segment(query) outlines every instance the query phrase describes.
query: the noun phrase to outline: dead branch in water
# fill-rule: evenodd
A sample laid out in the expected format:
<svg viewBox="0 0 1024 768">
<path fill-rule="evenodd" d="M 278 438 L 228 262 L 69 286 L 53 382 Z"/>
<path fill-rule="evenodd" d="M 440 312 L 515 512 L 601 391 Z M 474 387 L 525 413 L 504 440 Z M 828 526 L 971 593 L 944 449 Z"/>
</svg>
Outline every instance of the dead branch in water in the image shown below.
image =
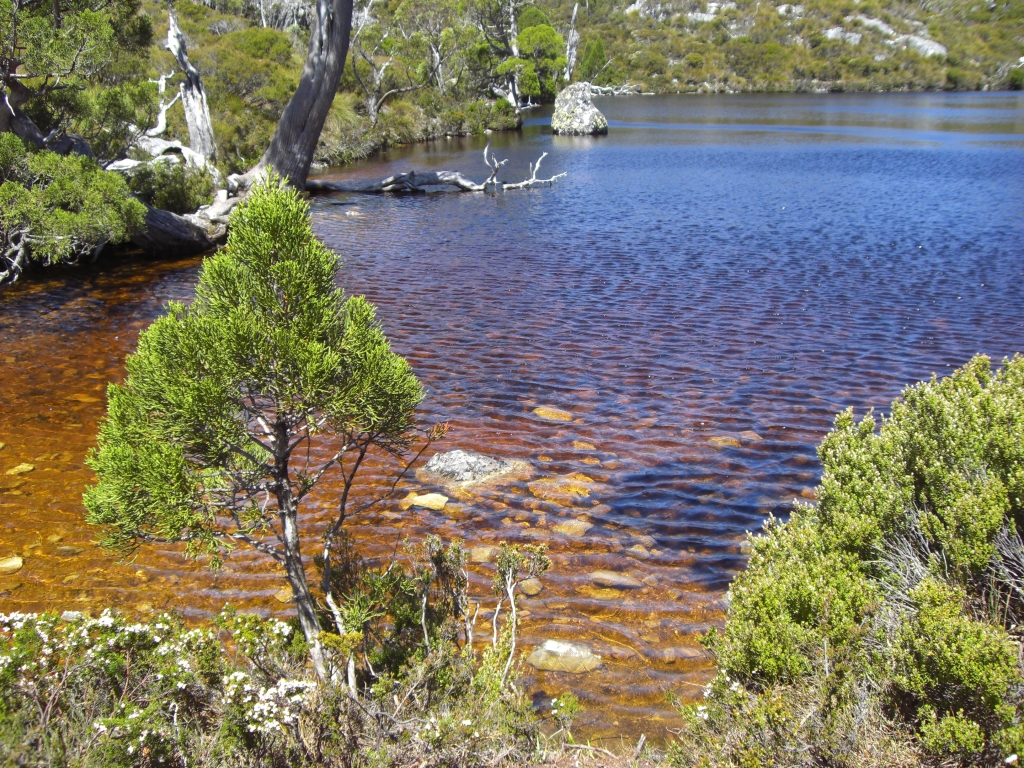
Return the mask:
<svg viewBox="0 0 1024 768">
<path fill-rule="evenodd" d="M 376 194 L 391 192 L 426 192 L 426 187 L 451 186 L 461 191 L 478 192 L 523 189 L 550 184 L 568 174 L 562 173 L 546 179 L 537 179 L 537 173 L 547 153 L 543 153 L 536 163 L 530 163 L 531 176 L 527 179 L 516 183 L 505 183 L 497 179 L 498 170 L 507 163 L 507 159 L 498 161 L 488 143 L 483 152 L 484 161 L 492 173 L 483 183 L 477 183 L 467 178 L 457 171 L 407 172 L 391 176 L 380 181 L 356 183 L 335 182 L 322 180 L 306 180 L 306 190 L 312 192 L 342 192 Z"/>
</svg>

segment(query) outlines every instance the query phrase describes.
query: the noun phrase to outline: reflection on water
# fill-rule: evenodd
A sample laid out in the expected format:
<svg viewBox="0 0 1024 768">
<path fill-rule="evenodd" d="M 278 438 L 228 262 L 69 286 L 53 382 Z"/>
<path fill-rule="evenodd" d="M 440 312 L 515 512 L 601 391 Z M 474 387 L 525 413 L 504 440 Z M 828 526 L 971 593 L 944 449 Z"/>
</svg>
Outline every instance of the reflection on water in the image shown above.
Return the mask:
<svg viewBox="0 0 1024 768">
<path fill-rule="evenodd" d="M 531 461 L 533 477 L 455 497 L 442 513 L 385 506 L 352 523 L 360 552 L 385 558 L 405 536 L 463 536 L 471 546 L 509 541 L 549 543 L 555 567 L 543 592 L 525 600 L 524 648 L 550 636 L 584 642 L 604 656 L 605 667 L 584 677 L 527 671 L 527 683 L 539 699 L 572 688 L 587 705 L 584 733 L 661 733 L 673 721 L 663 691 L 694 695 L 711 670 L 696 639 L 723 616 L 723 591 L 744 560 L 740 542 L 771 513 L 784 514 L 795 498 L 812 499 L 819 472 L 814 450 L 839 408 L 884 408 L 904 385 L 961 364 L 977 351 L 999 358 L 1024 349 L 1024 100 L 1011 94 L 967 96 L 695 97 L 601 100 L 614 128 L 601 139 L 553 139 L 537 113 L 520 134 L 490 136 L 513 181 L 545 150 L 545 172 L 569 174 L 553 188 L 494 195 L 438 194 L 404 198 L 344 196 L 312 202 L 318 235 L 345 256 L 344 287 L 377 303 L 396 350 L 408 357 L 429 391 L 422 420 L 452 422 L 448 445 Z M 104 385 L 122 375 L 123 358 L 166 301 L 192 295 L 197 259 L 62 274 L 14 287 L 0 302 L 0 550 L 27 555 L 23 571 L 0 578 L 0 610 L 116 605 L 144 611 L 177 608 L 197 618 L 230 603 L 283 615 L 289 609 L 273 599 L 284 579 L 271 563 L 241 550 L 218 575 L 182 562 L 173 546 L 144 551 L 135 565 L 114 565 L 93 547 L 81 520 L 80 494 L 90 475 L 82 463 L 102 414 Z M 450 168 L 483 178 L 482 140 L 452 140 L 398 151 L 336 174 L 379 178 L 407 168 Z M 631 574 L 643 586 L 620 592 L 593 583 L 588 574 L 601 568 Z M 475 594 L 489 595 L 490 565 L 474 564 Z M 570 421 L 547 421 L 533 413 L 539 405 L 566 410 Z M 847 126 L 851 132 L 766 130 L 776 126 Z M 1 474 L 25 461 L 36 467 L 25 475 Z M 399 493 L 431 487 L 412 476 Z M 371 484 L 384 476 L 380 464 L 368 467 Z"/>
</svg>

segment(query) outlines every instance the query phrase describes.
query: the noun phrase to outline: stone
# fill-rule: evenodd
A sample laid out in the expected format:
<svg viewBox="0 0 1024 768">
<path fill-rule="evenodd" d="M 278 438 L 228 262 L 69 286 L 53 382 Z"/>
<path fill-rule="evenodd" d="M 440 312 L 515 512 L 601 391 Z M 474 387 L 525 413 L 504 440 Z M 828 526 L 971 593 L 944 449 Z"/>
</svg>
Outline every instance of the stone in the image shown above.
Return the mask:
<svg viewBox="0 0 1024 768">
<path fill-rule="evenodd" d="M 60 617 L 62 621 L 70 623 L 80 621 L 86 618 L 86 614 L 80 611 L 65 610 Z"/>
<path fill-rule="evenodd" d="M 715 446 L 720 448 L 731 447 L 740 447 L 741 445 L 740 441 L 736 438 L 725 436 L 714 436 L 708 439 L 708 442 Z"/>
<path fill-rule="evenodd" d="M 78 580 L 81 576 L 81 574 L 72 574 L 62 579 L 62 584 L 68 584 Z"/>
<path fill-rule="evenodd" d="M 532 597 L 538 595 L 544 588 L 543 582 L 536 578 L 531 578 L 520 583 L 520 588 L 525 595 Z"/>
<path fill-rule="evenodd" d="M 55 554 L 60 557 L 71 557 L 80 554 L 84 551 L 83 547 L 65 545 L 59 547 L 55 550 Z"/>
<path fill-rule="evenodd" d="M 0 442 L 0 451 L 2 451 L 6 446 L 6 444 L 2 442 Z"/>
<path fill-rule="evenodd" d="M 469 558 L 471 562 L 478 563 L 486 563 L 493 562 L 496 558 L 500 550 L 498 547 L 488 545 L 484 545 L 469 549 Z"/>
<path fill-rule="evenodd" d="M 763 439 L 760 435 L 753 431 L 749 430 L 740 433 L 740 437 L 745 440 L 750 441 L 762 441 Z"/>
<path fill-rule="evenodd" d="M 438 511 L 443 510 L 448 501 L 448 497 L 442 494 L 436 493 L 427 493 L 429 494 L 418 495 L 412 499 L 412 506 L 420 507 Z"/>
<path fill-rule="evenodd" d="M 559 533 L 569 536 L 582 536 L 593 527 L 593 524 L 584 520 L 567 520 L 553 526 L 552 530 Z"/>
<path fill-rule="evenodd" d="M 583 464 L 592 465 L 598 465 L 601 463 L 599 458 L 594 457 L 587 457 L 582 460 Z"/>
<path fill-rule="evenodd" d="M 18 556 L 11 556 L 13 557 L 0 558 L 0 575 L 12 574 L 22 569 L 24 562 L 22 557 Z"/>
<path fill-rule="evenodd" d="M 291 587 L 283 587 L 272 596 L 281 603 L 287 603 L 293 599 L 293 593 Z"/>
<path fill-rule="evenodd" d="M 559 505 L 566 506 L 589 496 L 593 479 L 581 473 L 571 473 L 566 475 L 546 477 L 529 483 L 527 487 L 536 498 Z"/>
<path fill-rule="evenodd" d="M 574 449 L 581 450 L 596 450 L 596 446 L 594 444 L 584 441 L 575 440 L 572 444 Z"/>
<path fill-rule="evenodd" d="M 438 493 L 418 494 L 412 491 L 407 497 L 399 502 L 399 506 L 404 510 L 414 506 L 426 508 L 437 511 L 443 510 L 448 501 L 448 497 Z"/>
<path fill-rule="evenodd" d="M 447 452 L 435 454 L 424 467 L 425 472 L 436 474 L 447 480 L 463 484 L 479 483 L 513 471 L 523 466 L 521 462 L 515 462 L 492 458 L 479 453 L 458 449 Z"/>
<path fill-rule="evenodd" d="M 527 663 L 539 670 L 571 673 L 578 674 L 592 671 L 602 666 L 601 658 L 584 645 L 556 640 L 547 640 L 527 657 Z"/>
<path fill-rule="evenodd" d="M 608 121 L 592 102 L 591 95 L 591 86 L 589 82 L 571 84 L 561 91 L 556 97 L 554 113 L 551 120 L 552 132 L 557 135 L 603 135 L 608 133 Z"/>
<path fill-rule="evenodd" d="M 14 476 L 29 473 L 35 470 L 35 465 L 27 463 L 23 463 L 16 466 L 11 469 L 7 470 L 6 475 Z"/>
<path fill-rule="evenodd" d="M 604 570 L 598 570 L 590 574 L 591 580 L 596 584 L 602 587 L 618 589 L 636 589 L 644 587 L 643 582 L 636 578 L 628 574 Z"/>
<path fill-rule="evenodd" d="M 567 422 L 572 420 L 572 415 L 568 412 L 564 410 L 556 408 L 544 406 L 540 406 L 533 409 L 533 413 L 543 419 L 551 421 L 562 421 Z"/>
</svg>

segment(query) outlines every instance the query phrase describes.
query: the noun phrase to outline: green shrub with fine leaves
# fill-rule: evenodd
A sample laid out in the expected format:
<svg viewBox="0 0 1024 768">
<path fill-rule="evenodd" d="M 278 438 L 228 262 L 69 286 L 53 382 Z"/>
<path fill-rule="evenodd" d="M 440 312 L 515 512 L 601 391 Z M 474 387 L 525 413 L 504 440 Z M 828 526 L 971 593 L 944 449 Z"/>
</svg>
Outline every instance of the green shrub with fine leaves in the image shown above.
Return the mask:
<svg viewBox="0 0 1024 768">
<path fill-rule="evenodd" d="M 725 629 L 710 634 L 706 642 L 718 657 L 722 677 L 755 699 L 727 702 L 729 686 L 711 685 L 699 715 L 687 709 L 693 725 L 681 740 L 691 748 L 719 748 L 720 764 L 743 763 L 727 746 L 742 742 L 758 718 L 736 716 L 737 708 L 763 708 L 767 702 L 788 701 L 795 709 L 775 717 L 779 737 L 757 758 L 795 766 L 800 750 L 827 751 L 835 765 L 884 765 L 894 752 L 958 764 L 983 764 L 1005 760 L 1024 749 L 1024 682 L 1018 626 L 1024 622 L 1024 546 L 1018 533 L 1024 520 L 1024 357 L 1015 357 L 996 370 L 980 355 L 948 377 L 909 386 L 879 423 L 870 412 L 858 422 L 851 409 L 841 413 L 818 451 L 823 470 L 817 505 L 798 504 L 788 522 L 769 520 L 762 535 L 753 537 L 750 564 L 730 588 L 730 611 Z"/>
</svg>

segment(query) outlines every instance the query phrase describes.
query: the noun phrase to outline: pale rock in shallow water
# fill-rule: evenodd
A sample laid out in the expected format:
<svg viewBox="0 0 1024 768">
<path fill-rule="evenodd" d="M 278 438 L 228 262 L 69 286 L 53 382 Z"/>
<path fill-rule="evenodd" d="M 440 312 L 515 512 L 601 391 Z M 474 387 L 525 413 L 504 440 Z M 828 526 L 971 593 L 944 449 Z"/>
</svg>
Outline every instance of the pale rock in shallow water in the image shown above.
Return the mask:
<svg viewBox="0 0 1024 768">
<path fill-rule="evenodd" d="M 465 484 L 480 482 L 517 469 L 517 463 L 489 457 L 479 453 L 457 449 L 448 452 L 435 454 L 427 463 L 423 469 L 427 472 L 439 475 L 449 480 Z"/>
<path fill-rule="evenodd" d="M 575 519 L 561 522 L 553 526 L 552 530 L 556 532 L 569 536 L 582 536 L 593 527 L 593 524 L 584 520 Z"/>
<path fill-rule="evenodd" d="M 641 588 L 645 585 L 640 580 L 628 574 L 620 573 L 604 570 L 601 570 L 590 573 L 590 578 L 597 585 L 608 588 L 621 589 L 634 589 Z"/>
<path fill-rule="evenodd" d="M 528 596 L 535 596 L 541 592 L 544 588 L 543 584 L 539 579 L 531 578 L 523 581 L 519 585 L 524 594 Z"/>
<path fill-rule="evenodd" d="M 556 408 L 544 406 L 540 406 L 533 409 L 533 413 L 543 419 L 551 421 L 572 421 L 572 415 L 568 412 L 564 410 Z"/>
<path fill-rule="evenodd" d="M 527 658 L 527 662 L 537 669 L 542 670 L 577 674 L 591 671 L 602 666 L 601 657 L 595 654 L 587 647 L 579 644 L 547 639 L 542 645 L 534 650 Z"/>
<path fill-rule="evenodd" d="M 0 559 L 0 574 L 12 574 L 22 569 L 24 563 L 23 558 L 18 556 L 9 557 Z"/>
<path fill-rule="evenodd" d="M 492 562 L 500 551 L 498 547 L 487 545 L 474 547 L 469 550 L 469 557 L 471 562 L 478 563 L 487 563 Z"/>
<path fill-rule="evenodd" d="M 608 134 L 608 123 L 606 117 L 592 104 L 590 83 L 584 82 L 568 86 L 557 95 L 551 123 L 553 133 L 561 135 L 587 135 Z"/>
</svg>

